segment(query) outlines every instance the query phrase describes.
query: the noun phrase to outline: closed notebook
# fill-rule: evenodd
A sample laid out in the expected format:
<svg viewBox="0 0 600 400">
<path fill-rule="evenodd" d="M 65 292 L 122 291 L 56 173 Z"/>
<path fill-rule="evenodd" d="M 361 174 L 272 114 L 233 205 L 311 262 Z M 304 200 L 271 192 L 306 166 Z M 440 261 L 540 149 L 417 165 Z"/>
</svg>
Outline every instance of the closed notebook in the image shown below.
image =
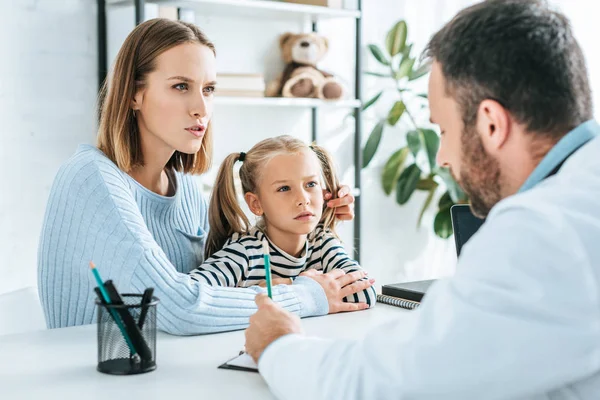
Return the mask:
<svg viewBox="0 0 600 400">
<path fill-rule="evenodd" d="M 419 281 L 384 285 L 382 288 L 382 294 L 377 296 L 377 301 L 383 303 L 392 305 L 408 309 L 413 309 L 418 307 L 428 289 L 435 280 L 426 280 L 424 281 Z"/>
</svg>

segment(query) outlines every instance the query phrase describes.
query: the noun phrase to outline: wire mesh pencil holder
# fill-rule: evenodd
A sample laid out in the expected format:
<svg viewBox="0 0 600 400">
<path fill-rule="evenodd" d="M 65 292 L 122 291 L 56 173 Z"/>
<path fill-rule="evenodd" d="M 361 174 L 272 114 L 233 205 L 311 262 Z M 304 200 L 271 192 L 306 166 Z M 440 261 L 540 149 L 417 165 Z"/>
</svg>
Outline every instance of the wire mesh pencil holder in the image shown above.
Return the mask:
<svg viewBox="0 0 600 400">
<path fill-rule="evenodd" d="M 97 370 L 104 373 L 118 375 L 128 375 L 149 372 L 156 369 L 156 340 L 157 336 L 156 313 L 158 298 L 152 297 L 151 302 L 141 305 L 142 294 L 122 294 L 123 304 L 105 304 L 96 299 L 96 305 L 98 309 L 97 318 L 98 361 Z M 136 349 L 135 355 L 131 349 Z"/>
</svg>

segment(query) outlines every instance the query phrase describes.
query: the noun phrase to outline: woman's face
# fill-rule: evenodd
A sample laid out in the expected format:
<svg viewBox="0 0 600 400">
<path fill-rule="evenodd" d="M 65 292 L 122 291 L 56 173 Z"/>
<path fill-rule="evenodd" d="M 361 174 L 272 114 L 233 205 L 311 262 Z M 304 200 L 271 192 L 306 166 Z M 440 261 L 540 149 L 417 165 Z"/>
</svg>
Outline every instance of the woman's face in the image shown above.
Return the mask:
<svg viewBox="0 0 600 400">
<path fill-rule="evenodd" d="M 135 111 L 142 141 L 146 149 L 150 148 L 155 153 L 165 152 L 169 154 L 176 150 L 182 153 L 193 154 L 199 151 L 207 127 L 211 119 L 213 110 L 213 95 L 216 78 L 215 56 L 209 47 L 196 43 L 185 43 L 167 50 L 157 57 L 154 71 L 147 75 L 145 85 L 136 93 L 132 106 Z"/>
</svg>

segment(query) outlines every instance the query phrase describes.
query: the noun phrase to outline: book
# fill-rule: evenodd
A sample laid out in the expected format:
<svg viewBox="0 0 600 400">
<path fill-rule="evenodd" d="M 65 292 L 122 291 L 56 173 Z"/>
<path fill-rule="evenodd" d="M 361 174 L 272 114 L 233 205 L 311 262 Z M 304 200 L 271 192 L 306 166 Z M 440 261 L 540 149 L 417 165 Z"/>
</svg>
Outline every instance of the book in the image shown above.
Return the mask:
<svg viewBox="0 0 600 400">
<path fill-rule="evenodd" d="M 420 303 L 391 296 L 381 294 L 377 294 L 377 302 L 378 302 L 394 306 L 411 310 L 417 308 L 420 304 Z"/>
<path fill-rule="evenodd" d="M 334 8 L 343 9 L 343 0 L 284 0 L 285 2 L 292 3 L 309 5 L 327 7 Z"/>
<path fill-rule="evenodd" d="M 386 285 L 382 286 L 382 294 L 377 296 L 377 301 L 383 303 L 407 309 L 414 309 L 418 307 L 428 289 L 435 280 L 426 280 L 424 281 L 417 281 Z"/>
</svg>

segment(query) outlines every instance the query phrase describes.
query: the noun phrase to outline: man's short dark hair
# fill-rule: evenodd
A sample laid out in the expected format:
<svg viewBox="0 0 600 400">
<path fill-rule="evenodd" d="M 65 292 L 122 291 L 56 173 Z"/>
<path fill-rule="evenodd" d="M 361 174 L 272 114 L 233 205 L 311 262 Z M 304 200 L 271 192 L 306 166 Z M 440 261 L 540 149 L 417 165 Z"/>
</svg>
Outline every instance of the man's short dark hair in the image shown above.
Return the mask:
<svg viewBox="0 0 600 400">
<path fill-rule="evenodd" d="M 439 62 L 446 82 L 446 92 L 458 102 L 465 127 L 472 126 L 476 119 L 478 106 L 484 99 L 493 99 L 503 105 L 519 123 L 523 124 L 529 132 L 544 134 L 556 139 L 585 121 L 592 118 L 593 110 L 591 94 L 585 62 L 581 49 L 574 37 L 569 20 L 562 14 L 549 8 L 544 0 L 487 0 L 463 10 L 433 36 L 424 52 L 424 56 Z"/>
</svg>

